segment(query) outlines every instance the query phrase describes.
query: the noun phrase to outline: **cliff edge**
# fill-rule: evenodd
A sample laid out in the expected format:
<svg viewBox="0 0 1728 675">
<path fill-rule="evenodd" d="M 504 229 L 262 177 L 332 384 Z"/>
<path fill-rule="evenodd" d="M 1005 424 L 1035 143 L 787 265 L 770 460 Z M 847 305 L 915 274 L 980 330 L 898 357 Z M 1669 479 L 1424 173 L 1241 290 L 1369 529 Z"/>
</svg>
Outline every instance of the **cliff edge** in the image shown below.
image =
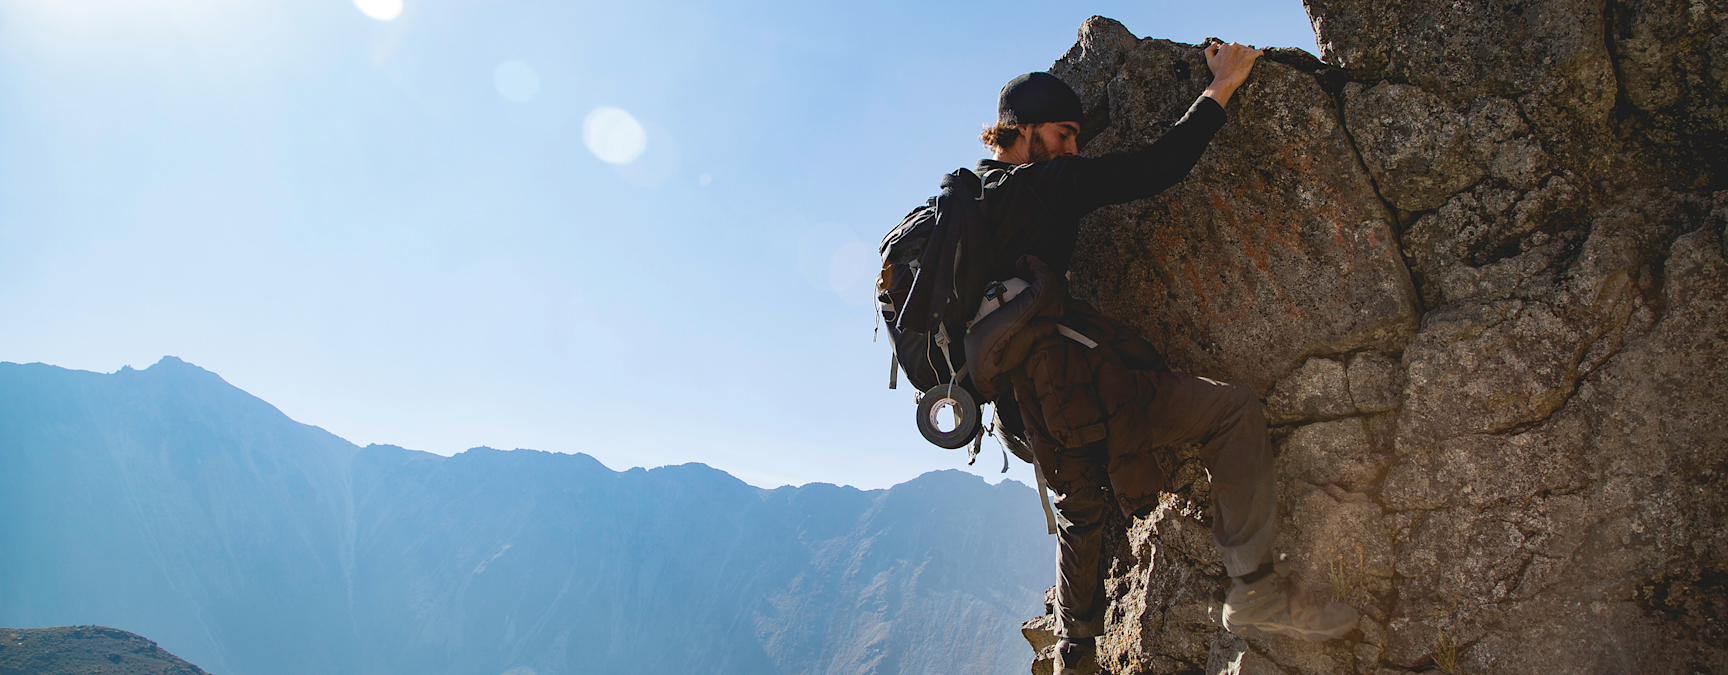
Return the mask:
<svg viewBox="0 0 1728 675">
<path fill-rule="evenodd" d="M 1359 631 L 1323 645 L 1221 630 L 1218 615 L 1227 584 L 1209 533 L 1207 480 L 1190 452 L 1157 512 L 1115 529 L 1101 663 L 1109 673 L 1325 673 L 1728 672 L 1728 483 L 1728 250 L 1728 34 L 1728 1 L 1373 2 L 1308 0 L 1324 62 L 1297 50 L 1270 50 L 1227 108 L 1231 119 L 1188 180 L 1156 198 L 1099 211 L 1084 224 L 1072 275 L 1074 292 L 1157 343 L 1177 370 L 1252 386 L 1266 401 L 1278 450 L 1282 529 L 1278 546 L 1305 593 L 1344 599 L 1364 614 Z M 1085 155 L 1138 148 L 1172 124 L 1211 79 L 1198 46 L 1135 37 L 1118 22 L 1094 16 L 1053 69 L 1086 100 Z M 1032 672 L 1049 673 L 1050 616 L 1028 620 L 1023 631 L 1040 655 Z"/>
</svg>

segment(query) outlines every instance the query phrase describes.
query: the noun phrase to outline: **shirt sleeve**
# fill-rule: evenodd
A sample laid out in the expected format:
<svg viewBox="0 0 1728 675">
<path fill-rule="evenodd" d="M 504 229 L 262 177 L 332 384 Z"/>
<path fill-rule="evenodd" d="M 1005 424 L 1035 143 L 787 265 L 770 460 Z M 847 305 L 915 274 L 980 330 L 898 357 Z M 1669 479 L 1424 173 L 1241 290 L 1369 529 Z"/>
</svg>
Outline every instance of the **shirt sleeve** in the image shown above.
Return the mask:
<svg viewBox="0 0 1728 675">
<path fill-rule="evenodd" d="M 1149 197 L 1163 191 L 1186 177 L 1203 154 L 1210 141 L 1227 119 L 1223 108 L 1210 97 L 1201 96 L 1192 105 L 1184 117 L 1151 144 L 1136 150 L 1093 157 L 1066 157 L 1044 162 L 1031 186 L 1046 207 L 1076 218 L 1101 207 Z"/>
</svg>

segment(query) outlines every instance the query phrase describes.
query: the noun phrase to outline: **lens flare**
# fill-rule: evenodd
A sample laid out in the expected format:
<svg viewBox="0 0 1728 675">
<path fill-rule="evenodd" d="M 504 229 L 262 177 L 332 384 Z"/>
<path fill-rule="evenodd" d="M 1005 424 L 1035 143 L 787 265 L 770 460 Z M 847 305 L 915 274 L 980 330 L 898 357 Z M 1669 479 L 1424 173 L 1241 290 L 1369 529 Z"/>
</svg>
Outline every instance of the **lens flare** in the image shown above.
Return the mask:
<svg viewBox="0 0 1728 675">
<path fill-rule="evenodd" d="M 403 10 L 403 0 L 353 0 L 356 7 L 364 14 L 373 19 L 381 21 L 389 21 L 398 17 Z"/>
<path fill-rule="evenodd" d="M 516 102 L 525 102 L 535 98 L 540 88 L 540 78 L 532 68 L 523 62 L 514 60 L 507 60 L 498 64 L 494 72 L 494 85 L 499 94 L 509 100 Z"/>
<path fill-rule="evenodd" d="M 626 182 L 639 187 L 649 187 L 659 185 L 678 170 L 680 161 L 677 143 L 663 127 L 651 121 L 642 121 L 642 125 L 646 136 L 645 149 L 637 158 L 628 164 L 617 165 L 613 168 Z"/>
<path fill-rule="evenodd" d="M 832 291 L 849 301 L 867 302 L 873 295 L 874 279 L 880 268 L 880 260 L 875 248 L 861 241 L 853 241 L 842 244 L 829 259 L 828 284 Z"/>
<path fill-rule="evenodd" d="M 642 124 L 627 112 L 618 108 L 600 107 L 588 114 L 583 123 L 583 139 L 586 146 L 596 157 L 605 162 L 618 165 L 629 164 L 642 155 L 647 146 L 647 134 Z"/>
</svg>

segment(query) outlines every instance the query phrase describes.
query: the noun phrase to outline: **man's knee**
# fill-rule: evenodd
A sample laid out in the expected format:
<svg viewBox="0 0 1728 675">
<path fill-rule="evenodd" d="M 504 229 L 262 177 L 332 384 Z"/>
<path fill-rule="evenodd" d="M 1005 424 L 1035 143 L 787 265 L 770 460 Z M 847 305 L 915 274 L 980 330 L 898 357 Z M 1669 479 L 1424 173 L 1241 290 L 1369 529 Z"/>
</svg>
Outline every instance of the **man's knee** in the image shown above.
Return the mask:
<svg viewBox="0 0 1728 675">
<path fill-rule="evenodd" d="M 1246 418 L 1264 420 L 1266 416 L 1262 402 L 1252 389 L 1244 385 L 1231 384 L 1231 400 L 1243 413 Z"/>
<path fill-rule="evenodd" d="M 1259 398 L 1250 387 L 1238 384 L 1222 382 L 1205 378 L 1198 378 L 1210 384 L 1214 393 L 1215 399 L 1221 407 L 1232 412 L 1257 413 L 1264 415 Z"/>
<path fill-rule="evenodd" d="M 1058 488 L 1053 503 L 1065 528 L 1085 528 L 1102 522 L 1109 508 L 1113 508 L 1108 495 L 1102 486 L 1094 485 L 1083 485 L 1064 489 Z"/>
</svg>

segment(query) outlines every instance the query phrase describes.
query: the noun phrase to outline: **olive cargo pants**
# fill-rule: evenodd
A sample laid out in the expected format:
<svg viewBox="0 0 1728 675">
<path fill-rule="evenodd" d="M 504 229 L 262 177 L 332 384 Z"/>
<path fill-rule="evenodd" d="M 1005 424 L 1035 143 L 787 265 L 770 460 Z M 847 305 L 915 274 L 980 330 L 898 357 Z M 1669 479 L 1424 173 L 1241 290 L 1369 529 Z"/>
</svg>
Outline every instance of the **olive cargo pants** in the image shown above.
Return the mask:
<svg viewBox="0 0 1728 675">
<path fill-rule="evenodd" d="M 1156 395 L 1145 413 L 1164 434 L 1158 445 L 1199 444 L 1211 484 L 1213 533 L 1229 576 L 1241 576 L 1269 561 L 1275 530 L 1277 502 L 1275 472 L 1263 408 L 1254 393 L 1245 387 L 1177 373 L 1155 373 Z M 1103 525 L 1109 510 L 1118 509 L 1109 495 L 1108 460 L 1101 441 L 1078 449 L 1064 449 L 1058 454 L 1059 470 L 1046 470 L 1046 476 L 1063 475 L 1070 479 L 1063 483 L 1051 481 L 1059 535 L 1056 634 L 1060 637 L 1083 638 L 1103 634 L 1106 603 L 1103 586 L 1105 570 Z"/>
</svg>

